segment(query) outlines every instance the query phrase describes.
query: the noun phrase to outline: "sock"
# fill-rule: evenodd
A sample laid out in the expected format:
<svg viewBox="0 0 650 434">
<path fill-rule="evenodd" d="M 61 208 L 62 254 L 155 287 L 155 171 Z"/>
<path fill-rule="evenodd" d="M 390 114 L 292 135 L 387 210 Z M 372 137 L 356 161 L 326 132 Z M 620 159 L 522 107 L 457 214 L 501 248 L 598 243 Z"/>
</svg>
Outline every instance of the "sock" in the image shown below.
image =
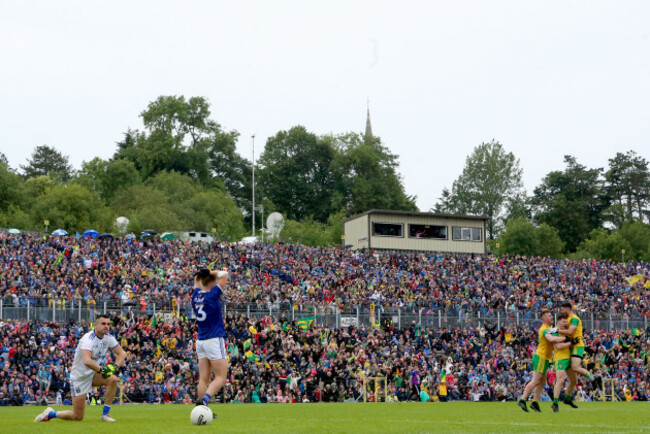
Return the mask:
<svg viewBox="0 0 650 434">
<path fill-rule="evenodd" d="M 520 401 L 525 401 L 525 398 L 524 400 L 523 395 L 520 396 Z"/>
<path fill-rule="evenodd" d="M 204 405 L 208 406 L 211 400 L 211 394 L 210 396 L 207 392 L 203 397 L 202 400 Z"/>
<path fill-rule="evenodd" d="M 111 406 L 107 405 L 104 405 L 103 407 L 103 411 L 102 415 L 108 415 L 110 411 Z"/>
<path fill-rule="evenodd" d="M 57 412 L 55 411 L 50 411 L 47 418 L 52 419 L 57 417 Z"/>
<path fill-rule="evenodd" d="M 592 373 L 588 372 L 587 372 L 586 376 L 589 380 L 593 380 L 594 377 Z"/>
<path fill-rule="evenodd" d="M 559 398 L 554 398 L 553 401 L 554 404 L 557 405 L 559 404 Z"/>
</svg>

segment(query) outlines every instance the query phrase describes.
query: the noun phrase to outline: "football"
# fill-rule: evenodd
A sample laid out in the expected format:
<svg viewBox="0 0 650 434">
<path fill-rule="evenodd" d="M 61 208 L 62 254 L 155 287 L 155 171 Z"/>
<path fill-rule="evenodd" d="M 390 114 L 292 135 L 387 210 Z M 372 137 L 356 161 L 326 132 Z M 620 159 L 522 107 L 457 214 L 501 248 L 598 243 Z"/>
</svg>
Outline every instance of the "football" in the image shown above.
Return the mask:
<svg viewBox="0 0 650 434">
<path fill-rule="evenodd" d="M 201 406 L 197 406 L 192 410 L 190 418 L 193 425 L 207 425 L 211 423 L 213 419 L 213 414 L 210 408 L 204 405 L 199 405 Z"/>
</svg>

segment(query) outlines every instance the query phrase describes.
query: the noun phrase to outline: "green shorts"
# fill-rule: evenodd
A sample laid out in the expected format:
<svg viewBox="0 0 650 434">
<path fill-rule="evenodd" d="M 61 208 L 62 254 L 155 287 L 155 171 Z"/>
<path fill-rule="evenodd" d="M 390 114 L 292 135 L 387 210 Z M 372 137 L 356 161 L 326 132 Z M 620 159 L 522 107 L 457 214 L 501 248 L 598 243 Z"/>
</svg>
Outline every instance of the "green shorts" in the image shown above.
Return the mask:
<svg viewBox="0 0 650 434">
<path fill-rule="evenodd" d="M 555 371 L 561 370 L 565 370 L 565 371 L 571 367 L 571 360 L 570 358 L 568 359 L 563 359 L 554 361 Z"/>
<path fill-rule="evenodd" d="M 547 371 L 549 366 L 549 361 L 550 360 L 541 358 L 538 354 L 534 354 L 532 360 L 532 368 L 533 372 L 538 372 L 542 374 L 546 374 Z"/>
<path fill-rule="evenodd" d="M 584 345 L 580 345 L 582 346 L 573 346 L 571 349 L 571 357 L 576 357 L 582 359 L 584 356 L 584 349 L 585 349 Z"/>
</svg>

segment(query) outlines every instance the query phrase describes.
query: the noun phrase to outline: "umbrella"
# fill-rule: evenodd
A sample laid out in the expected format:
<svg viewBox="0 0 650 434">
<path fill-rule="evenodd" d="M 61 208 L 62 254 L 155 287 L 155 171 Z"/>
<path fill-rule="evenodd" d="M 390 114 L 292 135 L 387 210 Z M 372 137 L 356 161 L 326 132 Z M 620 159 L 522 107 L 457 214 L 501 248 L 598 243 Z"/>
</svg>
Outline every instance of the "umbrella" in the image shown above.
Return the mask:
<svg viewBox="0 0 650 434">
<path fill-rule="evenodd" d="M 99 236 L 99 232 L 93 229 L 89 229 L 85 231 L 82 236 L 85 238 L 87 237 L 94 238 L 95 238 Z"/>
<path fill-rule="evenodd" d="M 63 236 L 68 235 L 67 231 L 66 231 L 63 229 L 58 229 L 54 231 L 53 230 L 52 235 L 59 236 Z"/>
<path fill-rule="evenodd" d="M 22 232 L 18 229 L 12 228 L 13 229 L 9 229 L 8 232 L 10 234 L 19 234 Z"/>
<path fill-rule="evenodd" d="M 112 239 L 114 238 L 112 234 L 108 233 L 106 233 L 99 235 L 98 238 L 105 239 Z"/>
<path fill-rule="evenodd" d="M 152 236 L 157 235 L 157 232 L 153 230 L 149 229 L 148 230 L 144 230 L 141 234 L 141 239 L 144 238 Z"/>
<path fill-rule="evenodd" d="M 173 240 L 175 237 L 173 233 L 166 232 L 161 235 L 161 239 L 164 240 Z"/>
</svg>

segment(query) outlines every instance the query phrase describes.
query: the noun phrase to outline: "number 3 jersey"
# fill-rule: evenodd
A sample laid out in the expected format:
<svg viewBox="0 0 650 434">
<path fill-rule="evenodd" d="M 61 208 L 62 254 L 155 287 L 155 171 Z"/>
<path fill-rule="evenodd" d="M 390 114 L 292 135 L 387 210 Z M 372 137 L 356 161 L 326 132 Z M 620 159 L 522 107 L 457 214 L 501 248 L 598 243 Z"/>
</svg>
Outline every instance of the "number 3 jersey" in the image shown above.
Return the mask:
<svg viewBox="0 0 650 434">
<path fill-rule="evenodd" d="M 119 345 L 115 337 L 109 334 L 105 334 L 102 338 L 97 337 L 94 331 L 90 331 L 81 338 L 76 349 L 73 363 L 70 374 L 71 378 L 82 378 L 95 373 L 95 371 L 85 365 L 83 361 L 83 350 L 87 350 L 91 351 L 91 359 L 100 365 L 106 363 L 108 351 L 113 349 Z"/>
<path fill-rule="evenodd" d="M 217 284 L 209 291 L 203 291 L 198 288 L 194 288 L 192 295 L 192 306 L 198 322 L 198 340 L 205 340 L 220 337 L 226 338 L 225 329 L 222 314 L 221 303 L 220 299 L 222 292 L 221 288 Z"/>
</svg>

